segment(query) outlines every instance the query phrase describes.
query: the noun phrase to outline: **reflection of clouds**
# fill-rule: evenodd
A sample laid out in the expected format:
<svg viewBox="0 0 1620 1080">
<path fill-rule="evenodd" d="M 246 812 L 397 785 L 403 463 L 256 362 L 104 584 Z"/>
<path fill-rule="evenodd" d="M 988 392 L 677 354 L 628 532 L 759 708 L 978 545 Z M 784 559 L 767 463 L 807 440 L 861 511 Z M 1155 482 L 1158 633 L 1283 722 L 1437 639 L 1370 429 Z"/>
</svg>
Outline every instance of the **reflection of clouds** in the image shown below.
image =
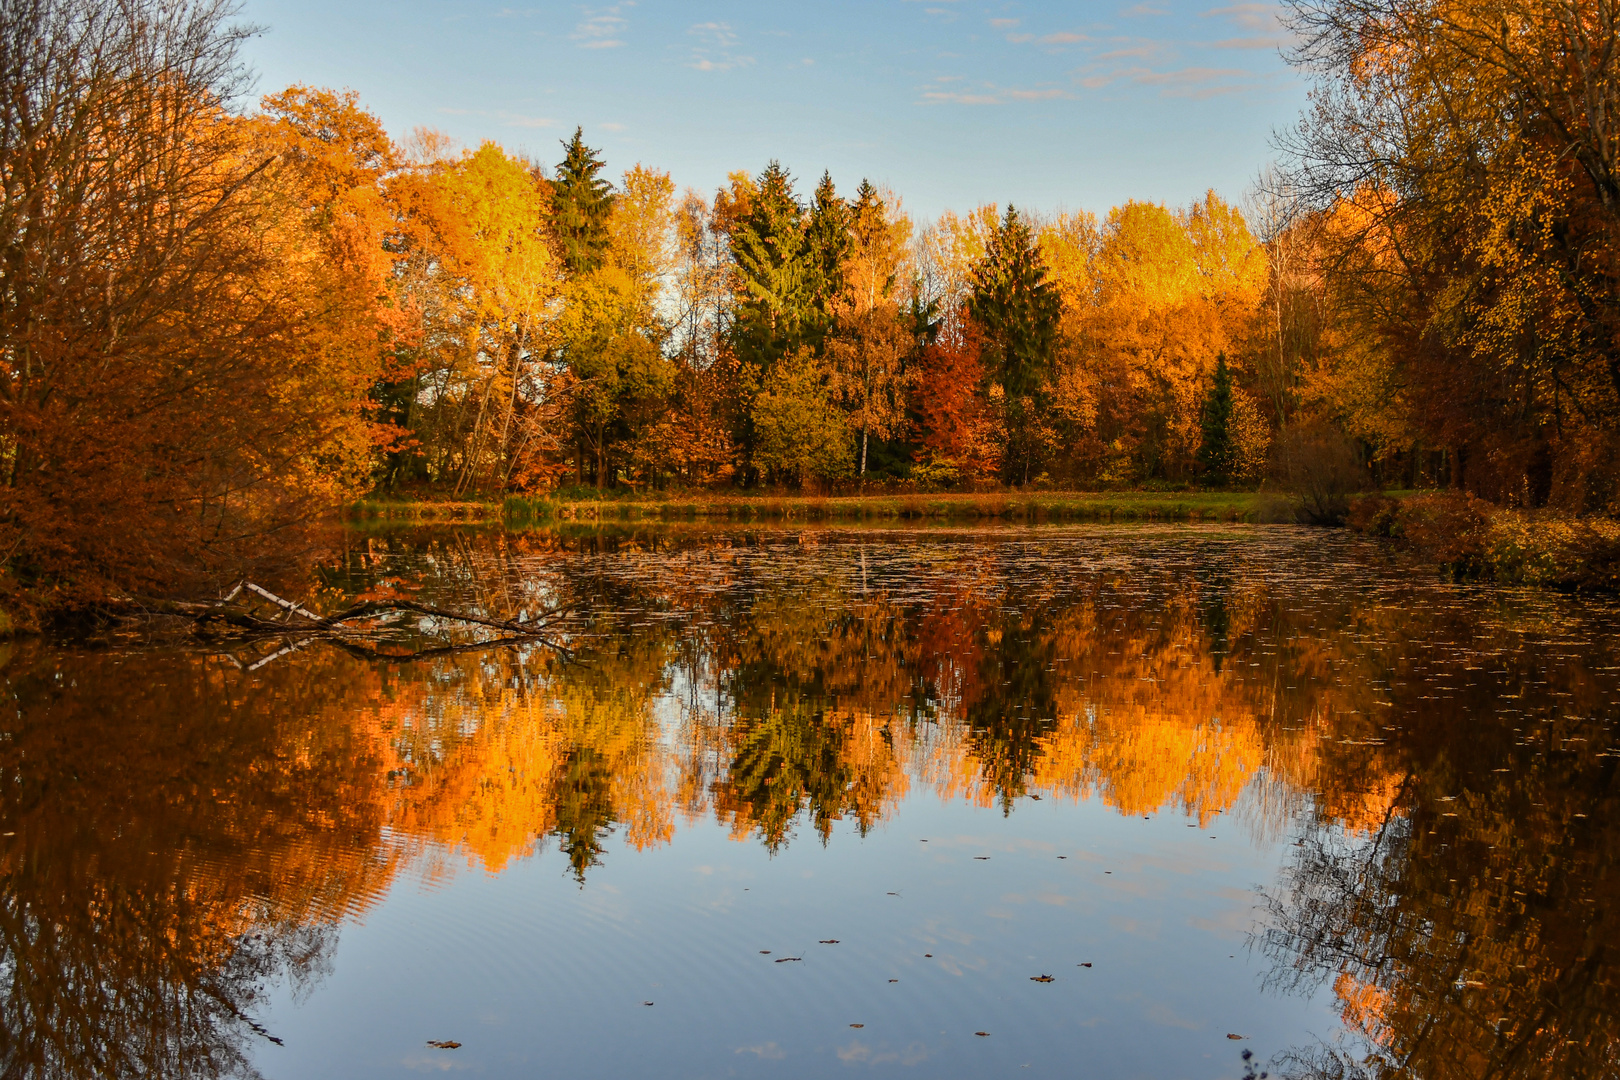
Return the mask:
<svg viewBox="0 0 1620 1080">
<path fill-rule="evenodd" d="M 762 1060 L 778 1060 L 785 1059 L 788 1054 L 776 1042 L 772 1041 L 751 1046 L 737 1047 L 735 1054 L 752 1054 Z"/>
<path fill-rule="evenodd" d="M 910 1044 L 902 1051 L 875 1048 L 856 1039 L 846 1046 L 837 1050 L 837 1057 L 846 1064 L 873 1064 L 896 1063 L 907 1066 L 914 1066 L 928 1060 L 929 1052 L 923 1044 L 914 1042 Z"/>
<path fill-rule="evenodd" d="M 1200 1030 L 1206 1026 L 1205 1022 L 1192 1020 L 1179 1016 L 1167 1006 L 1161 1003 L 1149 1007 L 1144 1014 L 1146 1018 L 1156 1024 L 1188 1030 Z"/>
</svg>

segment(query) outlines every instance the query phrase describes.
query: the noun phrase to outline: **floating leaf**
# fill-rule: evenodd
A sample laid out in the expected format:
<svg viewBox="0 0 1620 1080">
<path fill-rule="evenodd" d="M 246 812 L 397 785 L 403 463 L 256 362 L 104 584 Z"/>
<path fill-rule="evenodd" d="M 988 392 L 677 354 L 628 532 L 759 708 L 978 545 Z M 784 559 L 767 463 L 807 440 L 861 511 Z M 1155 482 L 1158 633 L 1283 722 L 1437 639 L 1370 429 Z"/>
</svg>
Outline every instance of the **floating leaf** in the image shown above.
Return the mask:
<svg viewBox="0 0 1620 1080">
<path fill-rule="evenodd" d="M 1094 965 L 1090 962 L 1084 962 L 1077 965 L 1086 968 L 1090 968 Z"/>
<path fill-rule="evenodd" d="M 989 1037 L 990 1033 L 985 1031 L 976 1031 L 974 1035 L 981 1037 Z"/>
<path fill-rule="evenodd" d="M 1030 981 L 1033 981 L 1041 983 L 1050 983 L 1055 981 L 1055 977 L 1047 974 L 1043 974 L 1035 977 L 1030 977 Z"/>
<path fill-rule="evenodd" d="M 817 943 L 830 945 L 833 944 L 838 944 L 840 943 L 838 939 L 823 939 Z"/>
<path fill-rule="evenodd" d="M 1238 1034 L 1228 1033 L 1226 1037 L 1230 1040 L 1242 1040 L 1246 1037 Z"/>
<path fill-rule="evenodd" d="M 773 963 L 779 963 L 795 961 L 801 961 L 802 957 L 789 956 L 791 957 L 784 957 L 776 959 Z"/>
<path fill-rule="evenodd" d="M 460 1048 L 462 1044 L 456 1041 L 450 1040 L 428 1040 L 427 1045 L 431 1047 L 442 1049 L 455 1049 Z"/>
<path fill-rule="evenodd" d="M 852 1023 L 848 1026 L 852 1028 L 859 1029 L 864 1028 L 864 1024 L 858 1023 Z"/>
</svg>

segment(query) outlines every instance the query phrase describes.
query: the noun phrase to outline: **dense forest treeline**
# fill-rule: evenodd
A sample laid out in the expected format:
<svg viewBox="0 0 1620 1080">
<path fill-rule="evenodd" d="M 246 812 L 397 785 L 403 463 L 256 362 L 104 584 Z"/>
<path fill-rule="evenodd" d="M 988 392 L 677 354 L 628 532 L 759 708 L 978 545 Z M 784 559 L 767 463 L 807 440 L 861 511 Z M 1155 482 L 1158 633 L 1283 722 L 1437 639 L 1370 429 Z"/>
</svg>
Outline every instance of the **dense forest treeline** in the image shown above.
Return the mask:
<svg viewBox="0 0 1620 1080">
<path fill-rule="evenodd" d="M 669 174 L 639 163 L 614 176 L 578 130 L 553 166 L 487 143 L 463 150 L 427 130 L 396 141 L 351 93 L 295 86 L 248 106 L 231 0 L 7 0 L 0 35 L 0 365 L 0 541 L 12 587 L 93 593 L 173 584 L 281 542 L 286 529 L 359 490 L 543 493 L 560 485 L 751 486 L 1252 484 L 1273 475 L 1307 487 L 1454 485 L 1504 505 L 1612 513 L 1620 406 L 1620 274 L 1613 255 L 1620 191 L 1610 73 L 1614 19 L 1586 0 L 1553 3 L 1300 0 L 1292 11 L 1300 64 L 1318 80 L 1313 107 L 1286 143 L 1288 170 L 1269 173 L 1240 207 L 1213 193 L 1182 209 L 1133 200 L 1100 216 L 988 205 L 919 222 L 883 187 L 800 181 L 775 161 L 709 194 L 678 190 Z"/>
</svg>

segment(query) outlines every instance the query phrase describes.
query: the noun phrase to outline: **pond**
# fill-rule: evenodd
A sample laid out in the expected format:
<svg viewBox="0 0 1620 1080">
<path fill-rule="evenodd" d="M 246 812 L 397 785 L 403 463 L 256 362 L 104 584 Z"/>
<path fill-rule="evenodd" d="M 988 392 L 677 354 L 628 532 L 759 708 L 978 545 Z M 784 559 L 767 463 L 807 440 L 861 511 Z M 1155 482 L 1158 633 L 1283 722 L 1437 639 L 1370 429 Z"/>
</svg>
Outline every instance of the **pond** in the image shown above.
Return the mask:
<svg viewBox="0 0 1620 1080">
<path fill-rule="evenodd" d="M 319 571 L 311 603 L 396 595 L 506 617 L 558 612 L 554 643 L 479 650 L 470 634 L 411 615 L 380 646 L 408 660 L 306 639 L 182 644 L 14 642 L 0 647 L 8 713 L 0 739 L 0 1044 L 6 1077 L 385 1077 L 420 1073 L 499 1077 L 1245 1077 L 1595 1077 L 1620 1073 L 1620 608 L 1606 600 L 1447 583 L 1388 548 L 1344 534 L 1271 526 L 712 530 L 671 527 L 521 532 L 451 528 L 349 533 Z"/>
</svg>

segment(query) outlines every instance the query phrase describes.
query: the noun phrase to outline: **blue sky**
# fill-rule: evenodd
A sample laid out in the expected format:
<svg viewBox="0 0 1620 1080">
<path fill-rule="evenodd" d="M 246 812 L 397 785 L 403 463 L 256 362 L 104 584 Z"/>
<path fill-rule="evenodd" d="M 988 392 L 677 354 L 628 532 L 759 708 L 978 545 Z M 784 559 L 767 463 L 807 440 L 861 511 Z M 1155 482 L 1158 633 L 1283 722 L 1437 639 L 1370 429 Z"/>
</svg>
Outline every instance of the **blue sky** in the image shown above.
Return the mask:
<svg viewBox="0 0 1620 1080">
<path fill-rule="evenodd" d="M 297 82 L 356 90 L 397 138 L 419 125 L 438 129 L 470 146 L 488 138 L 551 163 L 561 157 L 557 141 L 581 124 L 614 173 L 638 161 L 670 171 L 677 184 L 711 192 L 735 168 L 754 172 L 776 157 L 809 189 L 825 168 L 844 191 L 864 177 L 892 186 L 921 217 L 991 201 L 1044 209 L 1106 209 L 1131 197 L 1184 205 L 1210 187 L 1235 200 L 1272 155 L 1271 133 L 1292 124 L 1305 102 L 1304 83 L 1278 56 L 1284 37 L 1274 3 L 1170 0 L 1005 3 L 974 0 L 837 0 L 810 2 L 643 0 L 606 4 L 440 2 L 428 0 L 245 0 L 243 17 L 267 28 L 247 49 L 264 92 Z"/>
</svg>

